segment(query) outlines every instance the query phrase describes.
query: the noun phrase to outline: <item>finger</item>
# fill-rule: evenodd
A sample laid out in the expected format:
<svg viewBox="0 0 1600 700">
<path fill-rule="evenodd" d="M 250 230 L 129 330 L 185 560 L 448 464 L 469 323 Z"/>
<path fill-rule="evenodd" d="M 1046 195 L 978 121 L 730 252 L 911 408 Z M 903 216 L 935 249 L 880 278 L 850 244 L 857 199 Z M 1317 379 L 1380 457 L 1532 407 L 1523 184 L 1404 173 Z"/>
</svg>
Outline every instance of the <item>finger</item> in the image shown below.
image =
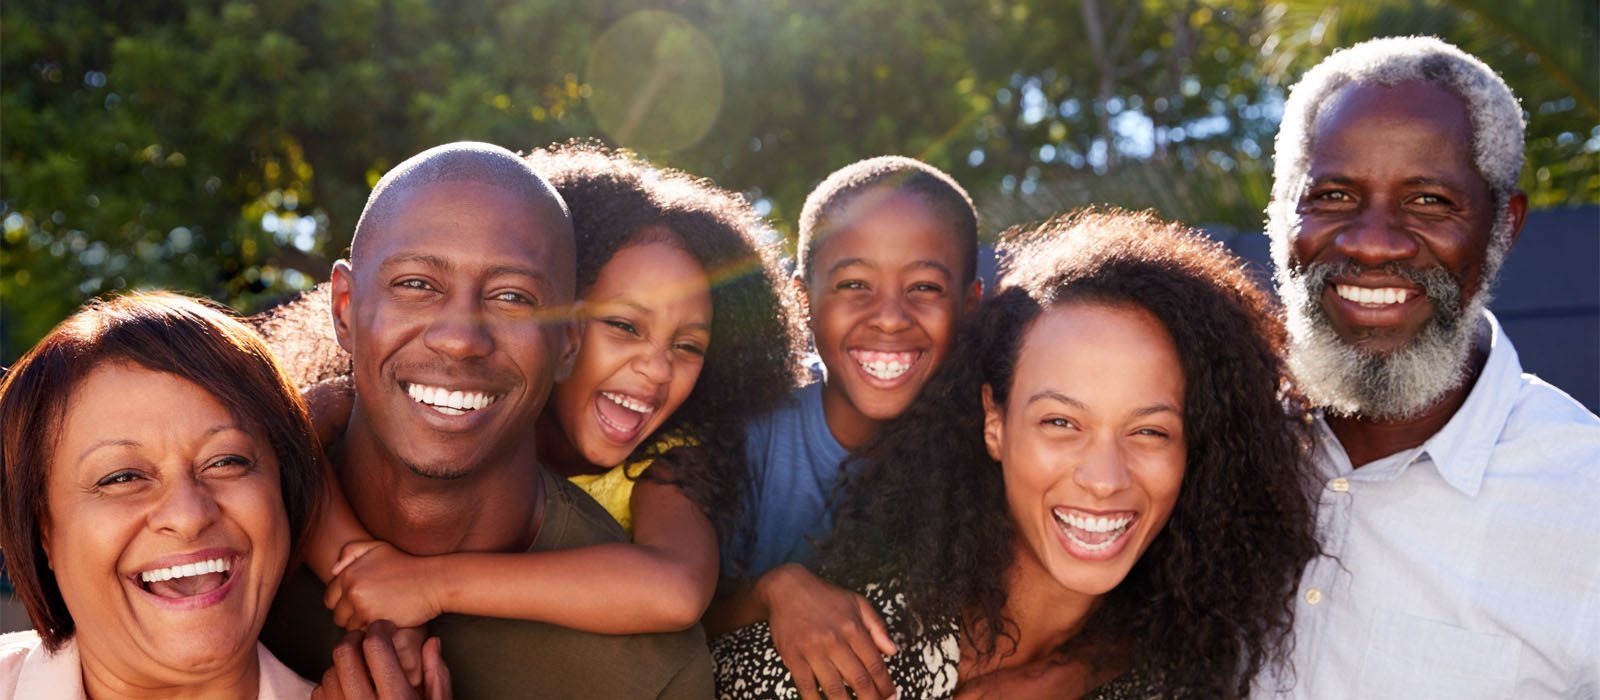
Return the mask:
<svg viewBox="0 0 1600 700">
<path fill-rule="evenodd" d="M 387 620 L 377 620 L 368 627 L 365 639 L 361 646 L 378 696 L 387 700 L 416 697 L 414 688 L 410 685 L 400 664 L 394 648 L 392 638 L 396 630 L 395 626 Z"/>
<path fill-rule="evenodd" d="M 337 605 L 332 610 L 334 620 L 337 625 L 348 630 L 364 629 L 364 627 L 350 624 L 353 612 L 352 607 L 348 600 L 340 600 Z"/>
<path fill-rule="evenodd" d="M 346 700 L 377 700 L 370 682 L 370 676 L 362 650 L 365 634 L 360 631 L 352 631 L 347 633 L 343 639 L 335 648 L 333 652 L 334 670 L 338 678 L 338 684 Z"/>
<path fill-rule="evenodd" d="M 883 655 L 865 629 L 858 628 L 849 638 L 850 649 L 841 655 L 849 658 L 856 666 L 840 666 L 849 684 L 861 698 L 887 698 L 894 694 L 895 689 Z M 858 666 L 860 675 L 856 675 Z"/>
<path fill-rule="evenodd" d="M 323 603 L 326 608 L 333 611 L 344 596 L 344 581 L 337 577 L 337 566 L 334 573 L 331 577 L 326 586 L 323 598 Z"/>
<path fill-rule="evenodd" d="M 442 655 L 442 640 L 437 637 L 431 637 L 423 646 L 422 666 L 424 691 L 426 700 L 450 700 L 452 696 L 451 680 L 448 668 L 445 664 Z"/>
<path fill-rule="evenodd" d="M 838 669 L 828 659 L 821 659 L 809 665 L 816 678 L 816 685 L 820 687 L 823 696 L 831 700 L 836 699 L 848 700 L 846 684 Z"/>
<path fill-rule="evenodd" d="M 869 670 L 865 662 L 866 657 L 858 656 L 863 646 L 871 658 L 882 659 L 871 646 L 863 630 L 852 642 L 852 646 L 834 650 L 829 657 L 843 685 L 854 691 L 860 700 L 880 700 L 889 694 L 880 690 L 885 685 L 889 685 L 885 671 L 885 683 L 880 684 Z M 835 697 L 833 690 L 824 687 L 831 697 Z M 848 698 L 848 694 L 836 696 Z M 845 690 L 841 686 L 840 693 Z"/>
<path fill-rule="evenodd" d="M 780 658 L 788 668 L 802 700 L 820 700 L 816 679 L 808 664 L 796 656 L 795 662 L 791 663 L 788 656 L 780 654 Z"/>
<path fill-rule="evenodd" d="M 378 546 L 379 542 L 372 540 L 359 540 L 347 543 L 341 548 L 339 556 L 330 571 L 330 576 L 336 577 L 346 568 L 374 548 Z"/>
<path fill-rule="evenodd" d="M 881 617 L 869 602 L 863 597 L 856 595 L 856 601 L 860 620 L 867 630 L 880 653 L 884 656 L 892 656 L 898 653 L 898 647 L 893 641 L 886 626 Z"/>
</svg>

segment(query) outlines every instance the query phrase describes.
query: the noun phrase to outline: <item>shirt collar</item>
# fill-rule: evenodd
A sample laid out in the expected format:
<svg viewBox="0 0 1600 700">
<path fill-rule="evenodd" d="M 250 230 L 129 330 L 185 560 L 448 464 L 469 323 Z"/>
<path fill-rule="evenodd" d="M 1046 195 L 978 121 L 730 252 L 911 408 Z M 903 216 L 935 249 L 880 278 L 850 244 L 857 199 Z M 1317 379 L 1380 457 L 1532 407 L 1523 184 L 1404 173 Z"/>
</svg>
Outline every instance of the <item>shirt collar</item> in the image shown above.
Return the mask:
<svg viewBox="0 0 1600 700">
<path fill-rule="evenodd" d="M 1521 365 L 1515 349 L 1492 313 L 1485 311 L 1484 318 L 1490 333 L 1490 350 L 1484 366 L 1465 402 L 1444 427 L 1423 443 L 1422 450 L 1427 452 L 1444 480 L 1463 494 L 1473 498 L 1478 494 L 1488 463 L 1514 408 L 1521 386 Z"/>
<path fill-rule="evenodd" d="M 1468 497 L 1476 497 L 1495 446 L 1508 421 L 1521 387 L 1521 366 L 1516 352 L 1494 315 L 1485 310 L 1484 319 L 1490 334 L 1490 350 L 1484 366 L 1465 402 L 1442 428 L 1419 445 L 1381 458 L 1361 468 L 1365 476 L 1383 479 L 1395 478 L 1425 454 L 1446 483 Z M 1320 409 L 1315 412 L 1316 429 L 1330 472 L 1326 478 L 1354 472 L 1347 453 L 1326 423 L 1323 413 Z"/>
</svg>

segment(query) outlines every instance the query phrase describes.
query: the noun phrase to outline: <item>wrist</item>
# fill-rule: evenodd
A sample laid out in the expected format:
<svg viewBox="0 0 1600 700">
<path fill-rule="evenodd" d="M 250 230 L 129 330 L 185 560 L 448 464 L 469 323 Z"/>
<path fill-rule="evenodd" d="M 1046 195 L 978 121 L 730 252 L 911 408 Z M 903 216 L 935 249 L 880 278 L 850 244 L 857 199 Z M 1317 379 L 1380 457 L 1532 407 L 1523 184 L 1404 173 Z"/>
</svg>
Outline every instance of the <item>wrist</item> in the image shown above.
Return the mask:
<svg viewBox="0 0 1600 700">
<path fill-rule="evenodd" d="M 787 597 L 784 592 L 794 581 L 796 576 L 806 571 L 800 565 L 792 563 L 785 563 L 766 572 L 759 577 L 755 585 L 755 598 L 761 605 L 765 613 L 769 613 L 773 606 L 774 601 Z"/>
<path fill-rule="evenodd" d="M 454 609 L 455 602 L 459 599 L 460 591 L 456 589 L 460 577 L 449 576 L 443 569 L 443 562 L 449 558 L 445 556 L 422 556 L 415 560 L 418 564 L 418 584 L 430 609 L 430 618 L 443 614 Z"/>
</svg>

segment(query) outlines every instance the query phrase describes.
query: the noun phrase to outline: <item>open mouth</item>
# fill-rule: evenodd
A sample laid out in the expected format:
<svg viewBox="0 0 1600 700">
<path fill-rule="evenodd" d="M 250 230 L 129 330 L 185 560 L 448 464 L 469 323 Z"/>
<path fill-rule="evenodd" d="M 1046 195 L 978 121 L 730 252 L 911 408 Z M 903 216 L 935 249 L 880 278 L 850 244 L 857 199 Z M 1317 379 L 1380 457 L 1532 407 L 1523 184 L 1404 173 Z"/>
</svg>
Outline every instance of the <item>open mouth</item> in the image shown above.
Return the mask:
<svg viewBox="0 0 1600 700">
<path fill-rule="evenodd" d="M 1076 546 L 1089 553 L 1105 552 L 1115 546 L 1124 535 L 1130 531 L 1131 525 L 1136 519 L 1136 513 L 1129 512 L 1106 516 L 1092 516 L 1056 508 L 1051 511 L 1061 532 Z"/>
<path fill-rule="evenodd" d="M 500 399 L 504 395 L 467 390 L 453 390 L 443 387 L 406 383 L 402 384 L 412 400 L 445 415 L 459 416 L 488 407 Z"/>
<path fill-rule="evenodd" d="M 615 438 L 626 441 L 637 435 L 644 424 L 657 410 L 657 406 L 636 397 L 612 391 L 600 391 L 596 403 L 596 415 L 601 425 Z"/>
<path fill-rule="evenodd" d="M 1402 304 L 1418 294 L 1412 289 L 1390 287 L 1380 288 L 1373 288 L 1342 284 L 1336 284 L 1332 286 L 1336 295 L 1348 301 L 1370 307 L 1379 307 Z"/>
<path fill-rule="evenodd" d="M 892 381 L 901 377 L 908 373 L 921 357 L 922 353 L 917 351 L 891 352 L 860 350 L 852 350 L 847 353 L 866 374 L 881 381 Z"/>
<path fill-rule="evenodd" d="M 232 576 L 232 562 L 227 558 L 220 557 L 199 562 L 153 569 L 141 572 L 138 577 L 140 586 L 147 592 L 162 598 L 173 599 L 191 598 L 213 592 L 227 584 Z"/>
</svg>

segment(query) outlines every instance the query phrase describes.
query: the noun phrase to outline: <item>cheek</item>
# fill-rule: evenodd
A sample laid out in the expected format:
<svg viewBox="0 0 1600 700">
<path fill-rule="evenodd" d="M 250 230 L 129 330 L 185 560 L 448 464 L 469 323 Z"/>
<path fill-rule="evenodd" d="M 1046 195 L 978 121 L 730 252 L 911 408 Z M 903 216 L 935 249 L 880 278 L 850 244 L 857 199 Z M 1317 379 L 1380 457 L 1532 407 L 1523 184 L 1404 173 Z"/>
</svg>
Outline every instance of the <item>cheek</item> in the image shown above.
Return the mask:
<svg viewBox="0 0 1600 700">
<path fill-rule="evenodd" d="M 224 516 L 248 538 L 260 561 L 269 565 L 261 574 L 277 580 L 287 563 L 290 534 L 290 528 L 276 471 L 269 476 L 263 473 L 248 481 L 232 485 L 218 500 Z"/>
</svg>

